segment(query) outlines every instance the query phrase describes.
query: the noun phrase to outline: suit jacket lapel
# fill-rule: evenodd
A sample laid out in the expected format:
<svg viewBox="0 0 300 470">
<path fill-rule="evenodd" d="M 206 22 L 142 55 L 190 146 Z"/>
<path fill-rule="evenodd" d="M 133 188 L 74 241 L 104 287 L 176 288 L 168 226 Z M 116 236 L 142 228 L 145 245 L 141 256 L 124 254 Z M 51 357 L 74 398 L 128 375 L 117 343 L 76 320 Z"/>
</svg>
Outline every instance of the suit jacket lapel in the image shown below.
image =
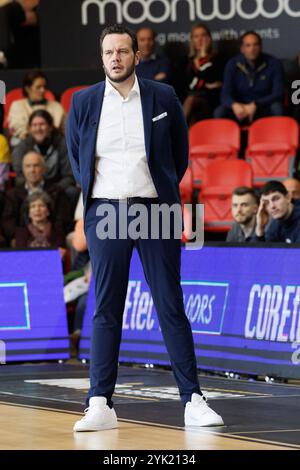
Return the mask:
<svg viewBox="0 0 300 470">
<path fill-rule="evenodd" d="M 150 156 L 150 149 L 151 135 L 152 125 L 153 109 L 153 105 L 154 97 L 153 88 L 148 85 L 143 79 L 139 79 L 139 83 L 141 95 L 141 100 L 143 116 L 144 130 L 145 139 L 146 155 L 149 162 Z"/>
<path fill-rule="evenodd" d="M 89 101 L 90 99 L 89 107 L 90 111 L 89 116 L 89 123 L 92 128 L 96 128 L 97 131 L 99 123 L 100 118 L 104 95 L 105 87 L 105 82 L 100 82 L 98 87 L 94 90 L 94 93 L 90 96 Z"/>
</svg>

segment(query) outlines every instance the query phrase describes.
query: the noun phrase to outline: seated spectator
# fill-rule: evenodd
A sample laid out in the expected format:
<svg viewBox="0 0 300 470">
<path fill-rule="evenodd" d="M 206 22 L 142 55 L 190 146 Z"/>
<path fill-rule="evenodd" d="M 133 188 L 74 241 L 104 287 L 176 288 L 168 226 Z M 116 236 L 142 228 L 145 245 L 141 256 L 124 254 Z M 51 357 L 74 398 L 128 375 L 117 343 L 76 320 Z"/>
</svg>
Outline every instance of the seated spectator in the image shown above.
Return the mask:
<svg viewBox="0 0 300 470">
<path fill-rule="evenodd" d="M 276 58 L 262 52 L 262 39 L 256 32 L 248 31 L 241 38 L 240 54 L 229 60 L 225 68 L 223 89 L 221 95 L 221 105 L 214 111 L 214 118 L 227 118 L 234 119 L 240 122 L 250 123 L 254 120 L 258 118 L 270 116 L 280 116 L 284 114 L 283 106 L 284 90 L 284 81 L 283 68 L 281 62 Z"/>
<path fill-rule="evenodd" d="M 16 47 L 16 34 L 21 25 L 26 22 L 26 12 L 19 2 L 8 0 L 1 0 L 0 5 L 0 68 L 8 66 L 11 67 L 19 65 L 15 61 Z"/>
<path fill-rule="evenodd" d="M 6 138 L 0 133 L 0 218 L 3 209 L 5 196 L 5 189 L 6 183 L 9 178 L 9 174 L 10 168 L 11 158 L 9 146 Z"/>
<path fill-rule="evenodd" d="M 226 240 L 228 242 L 247 242 L 251 241 L 255 235 L 256 215 L 258 210 L 259 198 L 253 189 L 249 187 L 238 187 L 233 191 L 232 198 L 232 214 L 235 221 L 230 231 L 228 232 Z"/>
<path fill-rule="evenodd" d="M 28 137 L 17 146 L 12 152 L 13 164 L 13 168 L 17 175 L 16 184 L 21 184 L 25 181 L 22 172 L 22 163 L 24 155 L 31 151 L 37 152 L 43 156 L 45 161 L 46 171 L 44 177 L 49 183 L 55 183 L 59 188 L 64 190 L 69 198 L 72 206 L 72 211 L 75 208 L 79 194 L 73 175 L 69 161 L 65 138 L 54 126 L 52 117 L 46 110 L 38 110 L 33 112 L 29 119 L 29 132 Z"/>
<path fill-rule="evenodd" d="M 161 57 L 155 54 L 155 32 L 151 28 L 143 27 L 137 30 L 137 34 L 138 48 L 140 52 L 140 61 L 136 68 L 136 73 L 138 77 L 169 83 L 171 73 L 169 59 Z"/>
<path fill-rule="evenodd" d="M 272 180 L 266 183 L 261 190 L 261 196 L 259 208 L 257 214 L 255 237 L 256 241 L 280 242 L 291 243 L 300 243 L 300 201 L 295 201 L 293 204 L 286 188 L 281 182 Z"/>
<path fill-rule="evenodd" d="M 39 6 L 40 0 L 21 0 L 26 16 L 26 24 L 18 28 L 16 36 L 17 48 L 17 56 L 16 58 L 19 68 L 27 69 L 40 67 L 40 36 L 39 13 Z"/>
<path fill-rule="evenodd" d="M 212 38 L 210 30 L 204 25 L 198 24 L 192 28 L 191 32 L 190 47 L 190 57 L 187 72 L 188 95 L 183 104 L 184 113 L 190 125 L 198 120 L 212 117 L 214 108 L 218 105 L 219 101 L 220 90 L 222 85 L 222 69 L 219 59 L 212 49 Z"/>
<path fill-rule="evenodd" d="M 24 79 L 23 86 L 24 99 L 14 101 L 10 108 L 8 118 L 8 125 L 10 133 L 16 138 L 12 143 L 14 145 L 28 136 L 28 121 L 31 114 L 38 109 L 43 109 L 49 112 L 53 119 L 54 126 L 63 131 L 65 116 L 64 111 L 60 103 L 53 101 L 49 101 L 45 98 L 45 94 L 47 86 L 47 78 L 41 71 L 36 71 L 27 73 Z"/>
<path fill-rule="evenodd" d="M 49 195 L 41 191 L 37 191 L 33 193 L 26 199 L 24 209 L 24 214 L 26 221 L 25 227 L 18 227 L 16 231 L 15 248 L 59 248 L 63 257 L 65 250 L 65 238 L 63 230 L 58 224 L 54 222 L 53 216 L 54 216 L 52 201 Z"/>
<path fill-rule="evenodd" d="M 24 182 L 21 186 L 16 186 L 6 193 L 4 210 L 2 220 L 3 233 L 9 243 L 15 238 L 16 226 L 24 227 L 26 222 L 24 218 L 24 202 L 28 196 L 38 191 L 44 191 L 52 198 L 56 221 L 62 225 L 67 232 L 72 226 L 72 215 L 70 203 L 64 191 L 56 185 L 44 179 L 45 169 L 45 165 L 44 158 L 39 154 L 35 152 L 28 152 L 23 159 L 23 168 Z"/>
<path fill-rule="evenodd" d="M 287 190 L 291 200 L 299 200 L 300 198 L 300 182 L 298 179 L 294 178 L 288 178 L 283 181 L 283 184 Z"/>
</svg>

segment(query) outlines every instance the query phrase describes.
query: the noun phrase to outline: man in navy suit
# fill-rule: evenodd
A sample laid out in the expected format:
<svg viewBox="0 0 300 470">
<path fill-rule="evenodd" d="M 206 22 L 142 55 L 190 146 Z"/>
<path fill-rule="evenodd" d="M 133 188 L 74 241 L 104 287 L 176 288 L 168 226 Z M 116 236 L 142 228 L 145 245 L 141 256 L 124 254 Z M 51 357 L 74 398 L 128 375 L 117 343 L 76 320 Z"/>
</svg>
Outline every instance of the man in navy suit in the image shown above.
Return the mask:
<svg viewBox="0 0 300 470">
<path fill-rule="evenodd" d="M 180 204 L 179 183 L 185 173 L 188 163 L 188 146 L 187 127 L 181 106 L 172 88 L 167 85 L 136 78 L 135 71 L 139 58 L 136 36 L 130 29 L 115 25 L 105 29 L 101 36 L 101 53 L 106 80 L 74 95 L 68 119 L 67 138 L 70 159 L 75 178 L 82 188 L 85 212 L 85 229 L 95 282 L 96 306 L 92 330 L 90 364 L 90 388 L 87 399 L 88 410 L 83 418 L 75 423 L 74 431 L 92 431 L 117 428 L 117 418 L 113 407 L 112 398 L 117 377 L 118 359 L 122 327 L 122 317 L 125 303 L 132 250 L 136 247 L 142 263 L 146 280 L 149 284 L 174 374 L 185 410 L 185 425 L 204 426 L 223 425 L 222 418 L 208 406 L 199 386 L 193 340 L 190 324 L 185 314 L 180 279 L 181 241 L 173 235 L 167 240 L 160 234 L 158 238 L 122 236 L 104 238 L 99 236 L 98 223 L 101 218 L 103 206 L 109 204 L 119 216 L 124 209 L 129 213 L 133 203 L 143 204 L 150 212 L 152 204 Z M 118 226 L 118 234 L 125 228 Z M 118 224 L 123 224 L 117 216 Z"/>
</svg>

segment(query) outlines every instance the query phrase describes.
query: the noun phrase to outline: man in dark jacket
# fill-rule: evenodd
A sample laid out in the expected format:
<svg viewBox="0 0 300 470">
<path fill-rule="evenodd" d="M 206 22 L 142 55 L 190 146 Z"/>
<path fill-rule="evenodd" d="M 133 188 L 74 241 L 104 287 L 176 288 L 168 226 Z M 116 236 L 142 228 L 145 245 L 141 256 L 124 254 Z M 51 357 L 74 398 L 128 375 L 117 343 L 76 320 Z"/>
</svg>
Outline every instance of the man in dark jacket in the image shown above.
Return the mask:
<svg viewBox="0 0 300 470">
<path fill-rule="evenodd" d="M 260 204 L 257 215 L 255 237 L 255 241 L 279 242 L 288 243 L 300 243 L 300 201 L 295 201 L 292 203 L 290 195 L 284 185 L 278 181 L 270 181 L 263 186 L 261 193 L 261 197 Z M 272 219 L 268 226 L 271 217 Z"/>
<path fill-rule="evenodd" d="M 31 151 L 41 154 L 44 158 L 46 171 L 43 177 L 50 183 L 54 183 L 64 191 L 68 197 L 73 211 L 75 210 L 79 195 L 80 190 L 76 187 L 68 157 L 68 153 L 64 136 L 55 129 L 52 116 L 46 110 L 38 109 L 32 113 L 29 119 L 29 136 L 19 144 L 12 152 L 13 168 L 16 173 L 16 185 L 24 184 L 24 177 L 22 173 L 23 168 L 22 165 L 24 155 Z"/>
<path fill-rule="evenodd" d="M 248 31 L 241 38 L 241 53 L 231 59 L 228 63 L 225 69 L 221 99 L 221 105 L 215 111 L 214 118 L 227 118 L 234 119 L 240 122 L 251 122 L 256 119 L 262 117 L 283 115 L 284 81 L 283 67 L 278 59 L 262 52 L 262 41 L 260 36 L 256 32 Z"/>
<path fill-rule="evenodd" d="M 14 239 L 17 226 L 24 226 L 25 222 L 23 210 L 24 206 L 24 202 L 29 195 L 36 191 L 43 191 L 49 194 L 53 202 L 54 207 L 55 221 L 61 224 L 65 228 L 66 233 L 71 230 L 72 220 L 72 214 L 69 200 L 63 190 L 58 184 L 52 183 L 44 179 L 45 165 L 43 157 L 38 153 L 31 151 L 24 156 L 23 163 L 23 171 L 25 182 L 21 185 L 15 187 L 7 192 L 5 199 L 5 204 L 2 219 L 2 230 L 8 244 Z"/>
</svg>

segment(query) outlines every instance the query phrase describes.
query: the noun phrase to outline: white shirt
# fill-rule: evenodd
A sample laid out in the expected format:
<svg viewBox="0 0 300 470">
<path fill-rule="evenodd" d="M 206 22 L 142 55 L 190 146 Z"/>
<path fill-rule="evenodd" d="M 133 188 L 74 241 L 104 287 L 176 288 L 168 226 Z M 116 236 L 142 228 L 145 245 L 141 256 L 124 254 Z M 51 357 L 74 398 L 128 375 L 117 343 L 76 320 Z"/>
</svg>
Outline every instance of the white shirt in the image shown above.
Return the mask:
<svg viewBox="0 0 300 470">
<path fill-rule="evenodd" d="M 127 99 L 123 98 L 107 79 L 97 137 L 96 148 L 95 176 L 92 192 L 92 198 L 102 198 L 121 199 L 129 197 L 158 197 L 149 169 L 146 154 L 140 90 L 137 77 Z"/>
</svg>

